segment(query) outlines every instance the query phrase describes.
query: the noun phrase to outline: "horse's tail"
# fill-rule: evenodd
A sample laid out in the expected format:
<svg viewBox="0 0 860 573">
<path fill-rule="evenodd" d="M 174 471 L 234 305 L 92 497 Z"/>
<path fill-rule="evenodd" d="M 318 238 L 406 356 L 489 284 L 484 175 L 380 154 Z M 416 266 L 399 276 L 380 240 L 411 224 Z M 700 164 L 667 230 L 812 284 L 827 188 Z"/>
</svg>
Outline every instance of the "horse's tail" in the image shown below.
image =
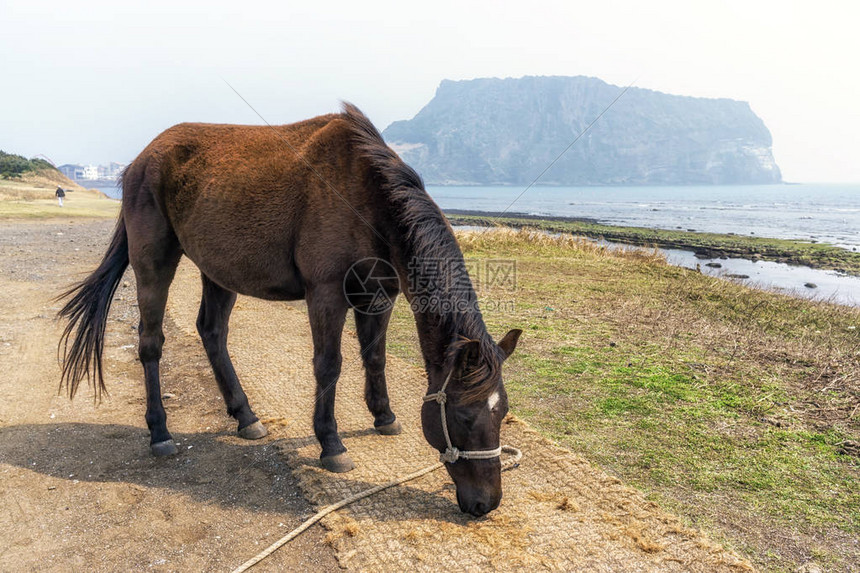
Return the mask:
<svg viewBox="0 0 860 573">
<path fill-rule="evenodd" d="M 104 382 L 102 367 L 102 358 L 105 332 L 109 309 L 116 289 L 129 263 L 128 240 L 124 219 L 121 213 L 109 246 L 99 267 L 85 279 L 60 295 L 57 300 L 72 297 L 58 313 L 58 317 L 69 320 L 59 341 L 58 354 L 62 350 L 62 370 L 60 389 L 65 385 L 70 397 L 74 396 L 82 379 L 86 377 L 88 381 L 92 381 L 98 398 L 107 391 Z"/>
</svg>

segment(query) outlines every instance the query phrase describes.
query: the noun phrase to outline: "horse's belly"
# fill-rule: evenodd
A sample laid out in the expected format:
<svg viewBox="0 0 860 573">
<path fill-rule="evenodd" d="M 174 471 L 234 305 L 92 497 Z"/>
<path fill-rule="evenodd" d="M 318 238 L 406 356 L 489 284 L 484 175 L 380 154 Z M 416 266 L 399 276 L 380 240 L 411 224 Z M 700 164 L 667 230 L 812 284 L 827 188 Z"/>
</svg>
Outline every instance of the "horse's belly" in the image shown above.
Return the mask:
<svg viewBox="0 0 860 573">
<path fill-rule="evenodd" d="M 226 289 L 245 295 L 271 300 L 295 300 L 304 298 L 305 294 L 304 282 L 289 253 L 282 250 L 273 252 L 263 249 L 238 252 L 227 248 L 215 248 L 185 247 L 185 253 L 207 277 Z"/>
</svg>

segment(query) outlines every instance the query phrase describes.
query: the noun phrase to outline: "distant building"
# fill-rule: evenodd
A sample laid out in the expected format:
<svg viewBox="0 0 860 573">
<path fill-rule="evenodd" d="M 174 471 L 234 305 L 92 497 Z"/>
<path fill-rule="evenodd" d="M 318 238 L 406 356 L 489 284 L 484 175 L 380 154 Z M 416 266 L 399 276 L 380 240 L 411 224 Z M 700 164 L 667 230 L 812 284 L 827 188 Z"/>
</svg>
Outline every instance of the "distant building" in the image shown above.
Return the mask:
<svg viewBox="0 0 860 573">
<path fill-rule="evenodd" d="M 74 180 L 83 179 L 85 170 L 84 166 L 76 164 L 65 164 L 58 167 L 58 170 L 69 179 Z"/>
<path fill-rule="evenodd" d="M 65 164 L 58 167 L 58 170 L 71 180 L 109 180 L 116 179 L 120 174 L 126 165 L 121 163 L 111 162 L 106 165 L 93 165 Z"/>
</svg>

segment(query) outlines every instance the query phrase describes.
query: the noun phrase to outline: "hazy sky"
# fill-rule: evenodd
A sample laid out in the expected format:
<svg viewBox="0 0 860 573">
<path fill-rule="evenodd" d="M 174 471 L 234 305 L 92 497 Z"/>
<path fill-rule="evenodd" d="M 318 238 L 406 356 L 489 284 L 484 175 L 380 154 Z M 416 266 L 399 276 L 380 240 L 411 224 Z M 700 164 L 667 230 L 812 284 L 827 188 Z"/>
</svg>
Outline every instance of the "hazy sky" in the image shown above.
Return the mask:
<svg viewBox="0 0 860 573">
<path fill-rule="evenodd" d="M 636 86 L 682 95 L 746 99 L 773 133 L 775 157 L 787 181 L 860 181 L 860 10 L 856 2 L 673 1 L 623 2 L 610 1 L 424 2 L 278 2 L 230 1 L 156 2 L 0 0 L 0 149 L 26 155 L 45 154 L 57 163 L 129 162 L 158 132 L 180 121 L 259 123 L 257 116 L 221 81 L 226 78 L 270 123 L 285 123 L 337 110 L 341 98 L 357 103 L 381 129 L 392 121 L 412 117 L 433 95 L 440 80 L 533 75 L 590 75 L 623 86 L 636 79 Z"/>
</svg>

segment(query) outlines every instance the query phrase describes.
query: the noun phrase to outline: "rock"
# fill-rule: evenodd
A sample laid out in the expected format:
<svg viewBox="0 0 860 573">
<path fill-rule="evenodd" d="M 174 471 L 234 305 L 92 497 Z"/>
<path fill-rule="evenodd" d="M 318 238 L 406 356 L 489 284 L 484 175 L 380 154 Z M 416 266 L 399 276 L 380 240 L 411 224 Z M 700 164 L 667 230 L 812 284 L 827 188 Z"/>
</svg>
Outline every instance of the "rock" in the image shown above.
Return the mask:
<svg viewBox="0 0 860 573">
<path fill-rule="evenodd" d="M 817 284 L 810 282 L 806 282 L 804 285 L 806 288 L 813 289 L 817 288 Z"/>
<path fill-rule="evenodd" d="M 487 78 L 459 81 L 442 80 L 432 100 L 410 120 L 395 121 L 382 134 L 400 156 L 420 173 L 427 184 L 528 185 L 585 127 L 622 92 L 622 88 L 593 77 L 555 77 Z M 723 99 L 683 97 L 632 87 L 592 131 L 570 148 L 540 183 L 560 185 L 666 185 L 780 183 L 781 173 L 773 158 L 771 133 L 746 102 Z"/>
<path fill-rule="evenodd" d="M 720 263 L 712 262 L 708 262 L 710 263 L 706 263 L 705 266 L 713 268 L 722 268 L 722 264 Z"/>
<path fill-rule="evenodd" d="M 856 457 L 860 457 L 860 442 L 849 440 L 844 440 L 840 445 L 837 451 L 838 454 L 852 456 Z"/>
<path fill-rule="evenodd" d="M 743 274 L 727 274 L 724 276 L 728 278 L 739 279 L 750 279 L 749 275 Z"/>
</svg>

